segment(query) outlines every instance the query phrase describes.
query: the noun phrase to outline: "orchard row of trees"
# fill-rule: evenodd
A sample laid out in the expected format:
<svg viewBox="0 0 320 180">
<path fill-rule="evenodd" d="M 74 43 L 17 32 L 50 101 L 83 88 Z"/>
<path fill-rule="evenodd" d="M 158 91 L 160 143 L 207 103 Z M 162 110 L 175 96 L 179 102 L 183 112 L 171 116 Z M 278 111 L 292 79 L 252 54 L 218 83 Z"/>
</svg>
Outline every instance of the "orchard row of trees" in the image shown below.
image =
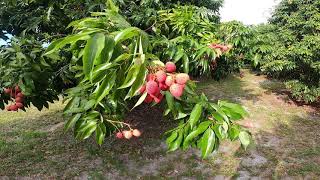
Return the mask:
<svg viewBox="0 0 320 180">
<path fill-rule="evenodd" d="M 217 149 L 223 139 L 239 140 L 246 149 L 250 142 L 250 134 L 236 122 L 248 114 L 244 108 L 239 105 L 223 101 L 210 102 L 204 94 L 198 96 L 195 83 L 191 81 L 188 74 L 195 76 L 204 75 L 219 79 L 234 71 L 238 71 L 240 61 L 234 58 L 237 52 L 232 44 L 227 44 L 226 40 L 236 38 L 232 24 L 223 26 L 219 23 L 218 11 L 222 4 L 220 0 L 186 1 L 155 1 L 151 0 L 131 1 L 122 0 L 114 1 L 47 1 L 37 0 L 25 1 L 1 1 L 1 20 L 0 28 L 6 33 L 14 35 L 8 44 L 1 48 L 0 67 L 0 80 L 1 92 L 0 107 L 15 111 L 20 108 L 24 110 L 32 105 L 36 106 L 39 110 L 47 106 L 62 94 L 68 102 L 63 112 L 68 118 L 65 128 L 67 130 L 73 127 L 75 137 L 81 140 L 89 138 L 94 134 L 98 144 L 102 144 L 107 136 L 117 134 L 117 138 L 139 136 L 139 131 L 123 121 L 124 115 L 133 108 L 143 103 L 164 107 L 164 116 L 178 122 L 178 126 L 166 133 L 169 152 L 179 148 L 186 149 L 192 146 L 201 149 L 204 158 Z M 16 93 L 16 89 L 22 94 L 23 102 Z M 22 102 L 23 106 L 17 108 L 17 104 Z"/>
<path fill-rule="evenodd" d="M 250 134 L 236 122 L 244 117 L 247 113 L 241 106 L 224 101 L 210 102 L 205 95 L 196 95 L 196 85 L 188 77 L 207 76 L 219 80 L 234 72 L 238 72 L 243 65 L 251 63 L 253 68 L 275 78 L 283 79 L 295 98 L 308 102 L 318 101 L 320 95 L 319 36 L 319 15 L 320 1 L 283 0 L 276 9 L 268 24 L 256 26 L 246 26 L 238 22 L 220 23 L 218 11 L 222 4 L 222 0 L 181 1 L 125 0 L 106 1 L 101 0 L 65 1 L 20 0 L 16 1 L 0 1 L 0 27 L 3 31 L 1 37 L 5 38 L 6 33 L 14 35 L 7 45 L 1 47 L 0 62 L 1 109 L 7 108 L 15 110 L 20 108 L 24 110 L 32 104 L 41 110 L 62 95 L 69 100 L 64 112 L 69 118 L 65 129 L 74 128 L 75 138 L 86 139 L 94 133 L 99 144 L 104 142 L 105 137 L 117 133 L 117 137 L 128 137 L 141 134 L 123 120 L 124 114 L 143 103 L 158 105 L 164 108 L 164 117 L 179 122 L 177 127 L 167 132 L 167 142 L 170 152 L 180 148 L 186 149 L 191 146 L 200 148 L 204 157 L 216 150 L 223 139 L 239 140 L 245 148 L 250 142 Z M 11 94 L 17 89 L 21 95 Z"/>
</svg>

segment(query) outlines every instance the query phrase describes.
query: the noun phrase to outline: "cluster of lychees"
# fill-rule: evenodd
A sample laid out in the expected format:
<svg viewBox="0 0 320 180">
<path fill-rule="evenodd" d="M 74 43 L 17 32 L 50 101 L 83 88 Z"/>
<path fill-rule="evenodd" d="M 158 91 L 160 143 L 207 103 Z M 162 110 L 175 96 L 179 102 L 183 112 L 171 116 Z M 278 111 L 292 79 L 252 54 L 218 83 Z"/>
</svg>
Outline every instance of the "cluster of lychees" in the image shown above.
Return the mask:
<svg viewBox="0 0 320 180">
<path fill-rule="evenodd" d="M 18 110 L 23 108 L 24 106 L 24 95 L 21 91 L 19 87 L 20 86 L 16 86 L 13 88 L 5 88 L 4 91 L 6 94 L 10 95 L 11 98 L 14 98 L 14 102 L 16 103 L 9 105 L 6 107 L 7 111 L 18 111 Z"/>
<path fill-rule="evenodd" d="M 141 132 L 137 129 L 133 129 L 135 130 L 127 130 L 120 132 L 116 133 L 116 137 L 119 139 L 124 139 L 122 138 L 131 139 L 134 135 L 135 137 L 139 137 L 141 136 Z"/>
<path fill-rule="evenodd" d="M 176 65 L 172 62 L 167 62 L 165 66 L 165 69 L 156 71 L 155 73 L 149 73 L 146 80 L 148 82 L 140 88 L 140 92 L 142 95 L 145 91 L 147 92 L 147 96 L 145 100 L 146 103 L 150 103 L 154 101 L 154 102 L 159 103 L 163 100 L 163 96 L 162 92 L 167 91 L 169 90 L 172 95 L 177 98 L 181 97 L 183 94 L 185 86 L 187 82 L 190 78 L 188 74 L 184 73 L 175 73 L 176 71 Z"/>
<path fill-rule="evenodd" d="M 219 44 L 213 43 L 208 46 L 208 47 L 212 49 L 219 49 L 222 51 L 220 52 L 225 52 L 233 48 L 232 47 L 231 45 L 226 45 L 228 46 Z"/>
</svg>

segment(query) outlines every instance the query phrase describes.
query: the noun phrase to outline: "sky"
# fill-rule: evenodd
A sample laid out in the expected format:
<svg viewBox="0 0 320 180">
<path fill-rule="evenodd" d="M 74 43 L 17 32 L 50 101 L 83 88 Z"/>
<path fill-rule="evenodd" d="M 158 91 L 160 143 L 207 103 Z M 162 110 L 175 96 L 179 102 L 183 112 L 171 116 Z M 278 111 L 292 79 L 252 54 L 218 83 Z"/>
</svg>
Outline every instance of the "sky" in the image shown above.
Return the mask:
<svg viewBox="0 0 320 180">
<path fill-rule="evenodd" d="M 224 0 L 224 4 L 222 10 L 221 8 L 220 12 L 222 19 L 222 21 L 226 21 L 237 20 L 242 22 L 247 25 L 251 24 L 255 24 L 266 23 L 268 18 L 271 16 L 272 8 L 273 10 L 274 6 L 278 4 L 279 0 Z"/>
</svg>

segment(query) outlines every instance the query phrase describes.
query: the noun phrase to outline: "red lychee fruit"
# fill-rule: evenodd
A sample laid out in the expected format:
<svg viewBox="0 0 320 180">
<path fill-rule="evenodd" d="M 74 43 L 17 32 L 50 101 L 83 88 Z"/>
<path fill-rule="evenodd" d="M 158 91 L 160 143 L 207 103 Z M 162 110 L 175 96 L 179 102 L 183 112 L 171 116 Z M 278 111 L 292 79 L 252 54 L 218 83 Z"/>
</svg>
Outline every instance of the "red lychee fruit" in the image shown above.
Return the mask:
<svg viewBox="0 0 320 180">
<path fill-rule="evenodd" d="M 21 92 L 21 91 L 18 85 L 16 85 L 15 88 L 15 92 L 17 93 Z"/>
<path fill-rule="evenodd" d="M 176 82 L 181 85 L 182 85 L 186 84 L 189 79 L 190 81 L 190 78 L 188 74 L 184 73 L 180 73 L 176 75 Z"/>
<path fill-rule="evenodd" d="M 163 91 L 167 91 L 169 89 L 169 85 L 168 87 L 167 85 L 163 83 L 159 83 L 159 88 Z"/>
<path fill-rule="evenodd" d="M 5 88 L 4 91 L 6 94 L 10 94 L 12 90 L 11 88 Z"/>
<path fill-rule="evenodd" d="M 24 98 L 24 95 L 21 93 L 19 93 L 15 96 L 18 97 Z"/>
<path fill-rule="evenodd" d="M 11 111 L 11 107 L 13 107 L 11 105 L 6 107 L 7 111 Z"/>
<path fill-rule="evenodd" d="M 139 89 L 139 93 L 142 94 L 144 93 L 146 89 L 146 85 L 145 85 L 141 86 L 141 88 Z"/>
<path fill-rule="evenodd" d="M 117 134 L 116 132 L 116 138 L 121 139 L 123 138 L 123 133 L 122 132 L 118 132 Z"/>
<path fill-rule="evenodd" d="M 166 65 L 166 71 L 170 73 L 177 71 L 176 70 L 176 65 L 172 62 L 167 62 Z"/>
<path fill-rule="evenodd" d="M 141 132 L 137 129 L 135 129 L 132 131 L 132 135 L 136 137 L 140 137 L 141 136 Z"/>
<path fill-rule="evenodd" d="M 23 102 L 23 98 L 19 97 L 17 97 L 16 96 L 15 101 L 21 103 Z"/>
<path fill-rule="evenodd" d="M 162 71 L 158 71 L 156 74 L 156 77 L 157 81 L 161 83 L 165 82 L 165 81 L 167 77 L 166 73 L 165 72 L 161 70 Z"/>
<path fill-rule="evenodd" d="M 153 82 L 156 78 L 157 77 L 153 74 L 148 74 L 147 77 L 147 81 L 149 81 L 153 80 Z"/>
<path fill-rule="evenodd" d="M 123 136 L 127 139 L 131 139 L 133 134 L 132 135 L 132 131 L 123 131 L 122 134 L 123 132 Z"/>
<path fill-rule="evenodd" d="M 157 104 L 161 102 L 164 96 L 162 96 L 164 95 L 160 93 L 157 97 L 154 97 L 154 100 Z"/>
<path fill-rule="evenodd" d="M 24 107 L 24 105 L 22 103 L 18 102 L 17 101 L 16 106 L 20 109 Z"/>
<path fill-rule="evenodd" d="M 221 49 L 224 53 L 225 52 L 229 50 L 230 49 L 226 46 L 222 46 Z"/>
<path fill-rule="evenodd" d="M 178 98 L 182 96 L 183 94 L 183 90 L 184 90 L 182 85 L 178 84 L 174 84 L 170 86 L 170 92 L 174 97 Z"/>
<path fill-rule="evenodd" d="M 150 103 L 153 101 L 153 98 L 148 94 L 145 100 L 144 101 L 144 102 L 149 104 Z"/>
<path fill-rule="evenodd" d="M 158 85 L 159 84 L 152 80 L 148 82 L 147 81 L 146 89 L 148 94 L 152 95 L 156 95 L 160 90 Z"/>
<path fill-rule="evenodd" d="M 11 107 L 12 112 L 13 111 L 18 111 L 19 108 L 17 107 L 19 106 L 13 105 Z"/>
<path fill-rule="evenodd" d="M 174 82 L 174 78 L 172 76 L 168 76 L 166 79 L 165 84 L 170 87 Z"/>
</svg>

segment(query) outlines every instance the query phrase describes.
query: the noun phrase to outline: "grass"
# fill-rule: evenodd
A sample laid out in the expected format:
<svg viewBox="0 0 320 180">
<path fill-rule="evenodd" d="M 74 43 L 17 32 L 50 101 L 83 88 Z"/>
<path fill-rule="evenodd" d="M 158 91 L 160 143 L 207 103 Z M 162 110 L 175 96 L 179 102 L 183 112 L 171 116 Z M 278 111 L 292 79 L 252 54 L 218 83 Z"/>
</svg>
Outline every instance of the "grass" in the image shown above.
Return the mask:
<svg viewBox="0 0 320 180">
<path fill-rule="evenodd" d="M 167 153 L 159 134 L 154 135 L 146 133 L 143 138 L 133 141 L 119 141 L 109 137 L 103 146 L 99 146 L 91 139 L 80 143 L 74 139 L 71 132 L 64 133 L 62 129 L 65 120 L 62 116 L 63 105 L 60 101 L 50 105 L 50 109 L 39 112 L 33 108 L 26 113 L 0 112 L 0 176 L 17 177 L 33 177 L 67 179 L 77 177 L 87 179 L 117 179 L 121 178 L 136 179 L 161 179 L 165 177 L 175 179 L 189 178 L 200 179 L 205 179 L 219 175 L 226 178 L 233 178 L 242 177 L 244 172 L 251 176 L 258 176 L 269 179 L 292 178 L 300 179 L 304 177 L 317 180 L 320 176 L 320 116 L 313 108 L 306 106 L 298 106 L 290 102 L 286 95 L 281 94 L 283 87 L 281 82 L 271 81 L 261 76 L 255 76 L 246 70 L 244 79 L 232 76 L 220 82 L 209 80 L 199 84 L 199 91 L 206 93 L 211 100 L 224 99 L 242 104 L 250 113 L 250 117 L 239 123 L 253 122 L 254 126 L 250 130 L 254 138 L 254 142 L 247 151 L 241 149 L 239 143 L 224 142 L 219 151 L 206 160 L 201 160 L 197 151 L 193 150 Z M 265 158 L 268 162 L 260 164 L 261 158 Z M 154 128 L 163 127 L 160 123 Z"/>
</svg>

